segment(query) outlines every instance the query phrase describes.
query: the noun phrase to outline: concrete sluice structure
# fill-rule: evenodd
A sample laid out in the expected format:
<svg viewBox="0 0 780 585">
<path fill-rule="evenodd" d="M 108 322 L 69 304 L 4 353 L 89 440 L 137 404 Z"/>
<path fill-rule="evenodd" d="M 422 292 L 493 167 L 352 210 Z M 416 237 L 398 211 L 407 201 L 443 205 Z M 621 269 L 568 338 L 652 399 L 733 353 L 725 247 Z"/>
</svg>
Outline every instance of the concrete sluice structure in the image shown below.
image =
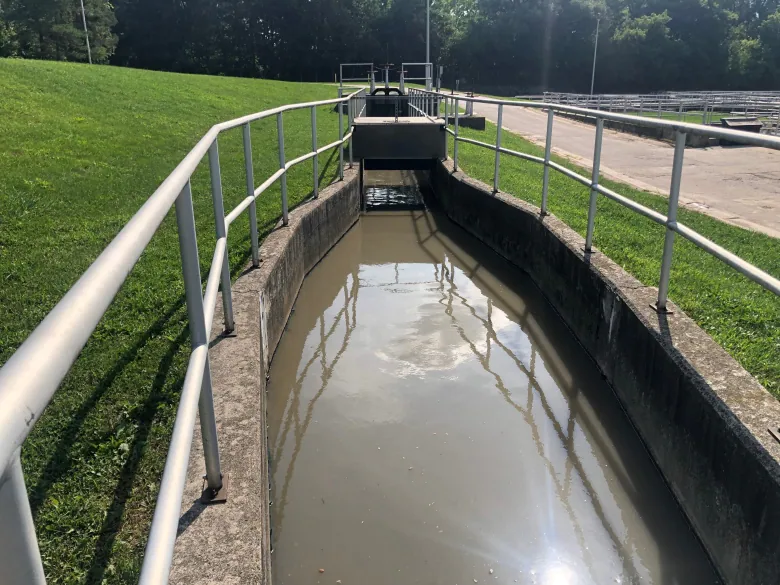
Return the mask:
<svg viewBox="0 0 780 585">
<path fill-rule="evenodd" d="M 608 384 L 530 278 L 440 214 L 421 209 L 364 214 L 305 279 L 271 364 L 268 398 L 269 448 L 271 456 L 271 513 L 274 583 L 281 585 L 305 583 L 522 583 L 548 585 L 628 583 L 720 583 L 714 569 Z M 368 172 L 366 196 L 379 189 L 400 191 L 399 201 L 407 199 L 409 176 Z"/>
<path fill-rule="evenodd" d="M 190 504 L 202 491 L 200 437 L 195 437 L 171 577 L 173 583 L 517 583 L 532 585 L 674 584 L 776 585 L 780 580 L 780 446 L 768 429 L 780 421 L 780 404 L 679 308 L 660 315 L 651 306 L 659 292 L 634 279 L 603 254 L 583 252 L 585 239 L 551 215 L 454 170 L 451 160 L 436 160 L 444 139 L 440 122 L 417 117 L 397 124 L 410 137 L 417 136 L 416 150 L 403 150 L 404 140 L 380 143 L 396 122 L 382 119 L 355 125 L 355 169 L 289 214 L 289 224 L 271 232 L 261 247 L 261 266 L 245 271 L 232 288 L 237 333 L 225 337 L 215 323 L 210 354 L 224 465 L 230 474 L 230 496 L 226 505 L 208 508 Z M 192 559 L 206 545 L 215 553 Z"/>
</svg>

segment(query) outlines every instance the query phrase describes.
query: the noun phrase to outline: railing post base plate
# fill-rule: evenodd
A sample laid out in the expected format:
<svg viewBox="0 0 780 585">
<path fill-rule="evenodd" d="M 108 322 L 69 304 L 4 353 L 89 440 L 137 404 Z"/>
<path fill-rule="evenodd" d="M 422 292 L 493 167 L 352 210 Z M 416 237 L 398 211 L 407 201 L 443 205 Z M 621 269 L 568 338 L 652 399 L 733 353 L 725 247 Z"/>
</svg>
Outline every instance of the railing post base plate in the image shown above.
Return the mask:
<svg viewBox="0 0 780 585">
<path fill-rule="evenodd" d="M 672 315 L 675 313 L 667 308 L 665 308 L 659 309 L 657 303 L 651 303 L 650 306 L 654 311 L 660 315 Z"/>
<path fill-rule="evenodd" d="M 226 503 L 228 495 L 229 481 L 229 474 L 226 473 L 222 475 L 222 486 L 216 491 L 207 486 L 202 492 L 200 499 L 200 503 L 206 505 L 219 504 Z M 204 475 L 204 482 L 206 481 Z"/>
</svg>

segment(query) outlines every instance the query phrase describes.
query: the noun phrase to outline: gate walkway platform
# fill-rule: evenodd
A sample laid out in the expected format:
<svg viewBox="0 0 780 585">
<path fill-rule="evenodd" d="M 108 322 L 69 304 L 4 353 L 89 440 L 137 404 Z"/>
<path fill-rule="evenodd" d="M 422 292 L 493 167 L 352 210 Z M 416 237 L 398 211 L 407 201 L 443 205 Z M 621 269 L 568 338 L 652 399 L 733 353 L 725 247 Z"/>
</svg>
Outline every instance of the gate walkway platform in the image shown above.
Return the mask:
<svg viewBox="0 0 780 585">
<path fill-rule="evenodd" d="M 358 117 L 353 120 L 353 146 L 354 156 L 359 159 L 438 159 L 446 157 L 445 124 L 444 118 L 414 117 Z"/>
</svg>

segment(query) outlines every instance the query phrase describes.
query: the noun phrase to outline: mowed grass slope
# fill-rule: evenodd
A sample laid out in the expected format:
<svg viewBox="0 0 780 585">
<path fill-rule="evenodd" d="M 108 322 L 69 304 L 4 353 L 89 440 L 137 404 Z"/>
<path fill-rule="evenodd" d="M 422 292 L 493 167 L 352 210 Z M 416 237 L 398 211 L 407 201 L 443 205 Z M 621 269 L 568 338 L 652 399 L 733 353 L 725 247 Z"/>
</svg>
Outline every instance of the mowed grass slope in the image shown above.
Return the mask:
<svg viewBox="0 0 780 585">
<path fill-rule="evenodd" d="M 774 395 L 780 399 L 780 299 L 681 237 L 676 236 L 669 297 L 701 326 Z M 595 224 L 594 245 L 646 285 L 658 287 L 665 229 L 599 194 Z M 706 215 L 680 208 L 679 221 L 775 277 L 780 277 L 780 240 L 723 223 Z M 551 212 L 583 236 L 587 229 L 589 189 L 551 169 L 548 205 Z M 541 165 L 502 154 L 500 166 L 500 190 L 540 206 L 543 169 Z M 494 166 L 494 151 L 459 142 L 459 167 L 470 175 L 492 185 Z M 668 207 L 667 199 L 602 178 L 601 184 L 665 215 Z M 504 130 L 502 134 L 502 147 L 543 157 L 543 149 L 518 136 Z M 485 133 L 461 128 L 460 135 L 495 144 L 496 126 L 488 122 Z M 589 178 L 591 172 L 554 156 L 559 163 Z M 451 157 L 453 145 L 450 136 L 449 147 Z M 610 161 L 601 159 L 605 166 Z"/>
<path fill-rule="evenodd" d="M 335 88 L 321 85 L 173 74 L 63 63 L 0 60 L 0 351 L 2 365 L 210 126 L 217 122 L 287 103 L 337 97 Z M 23 465 L 49 583 L 128 583 L 136 581 L 188 357 L 189 340 L 174 213 L 171 211 L 23 448 Z M 241 129 L 224 134 L 219 141 L 226 212 L 246 196 Z M 202 273 L 205 279 L 215 242 L 207 159 L 192 178 Z M 276 121 L 271 119 L 252 124 L 255 180 L 257 185 L 278 168 Z M 285 115 L 285 148 L 288 160 L 310 150 L 309 110 Z M 246 213 L 232 225 L 229 240 L 231 268 L 235 276 L 250 255 Z M 278 185 L 258 200 L 258 214 L 262 232 L 267 234 L 281 213 Z M 308 196 L 312 188 L 311 162 L 292 170 L 288 181 L 291 206 Z M 318 138 L 321 146 L 337 139 L 338 116 L 327 107 L 318 109 Z M 337 156 L 320 156 L 321 184 L 328 184 L 337 174 Z"/>
</svg>

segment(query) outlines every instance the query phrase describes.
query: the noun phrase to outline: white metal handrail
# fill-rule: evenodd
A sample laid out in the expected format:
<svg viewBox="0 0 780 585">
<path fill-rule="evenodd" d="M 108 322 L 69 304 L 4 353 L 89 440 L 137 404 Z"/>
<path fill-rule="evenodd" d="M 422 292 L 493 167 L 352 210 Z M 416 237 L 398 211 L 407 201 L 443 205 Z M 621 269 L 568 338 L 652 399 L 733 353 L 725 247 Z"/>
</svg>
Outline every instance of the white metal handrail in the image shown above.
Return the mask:
<svg viewBox="0 0 780 585">
<path fill-rule="evenodd" d="M 3 584 L 43 584 L 45 579 L 20 463 L 21 447 L 171 207 L 175 205 L 192 349 L 183 386 L 140 577 L 141 584 L 166 583 L 170 569 L 197 408 L 200 415 L 208 489 L 217 494 L 222 485 L 208 356 L 208 345 L 217 295 L 221 285 L 225 327 L 230 332 L 234 327 L 227 236 L 230 224 L 248 207 L 253 266 L 259 264 L 259 244 L 255 200 L 277 180 L 281 180 L 282 224 L 288 225 L 287 174 L 290 168 L 313 158 L 313 196 L 318 197 L 318 154 L 339 147 L 339 177 L 343 180 L 344 144 L 349 144 L 351 166 L 352 132 L 344 133 L 343 106 L 347 105 L 350 125 L 358 106 L 366 107 L 364 88 L 347 96 L 326 100 L 286 105 L 217 124 L 205 134 L 0 370 L 0 562 Z M 217 239 L 204 293 L 202 287 L 190 179 L 200 162 L 208 154 Z M 243 133 L 247 196 L 227 217 L 224 213 L 218 146 L 219 133 L 241 126 Z M 280 168 L 256 189 L 254 181 L 250 123 L 276 115 Z M 311 109 L 312 151 L 295 159 L 285 162 L 283 113 L 307 108 Z M 317 147 L 316 107 L 339 104 L 339 139 L 323 147 Z"/>
<path fill-rule="evenodd" d="M 403 90 L 404 83 L 410 81 L 424 81 L 427 90 L 432 90 L 433 68 L 432 62 L 416 62 L 414 63 L 402 63 L 401 68 L 401 89 Z M 421 77 L 413 77 L 406 75 L 407 71 L 407 67 L 424 67 L 424 75 Z"/>
<path fill-rule="evenodd" d="M 780 92 L 774 91 L 687 91 L 650 94 L 598 94 L 594 95 L 566 93 L 548 92 L 541 96 L 515 96 L 523 100 L 536 99 L 549 103 L 572 105 L 584 108 L 611 111 L 634 112 L 641 116 L 648 117 L 686 119 L 691 116 L 700 117 L 702 124 L 712 123 L 716 113 L 740 116 L 754 116 L 760 119 L 765 131 L 777 135 L 780 130 Z"/>
<path fill-rule="evenodd" d="M 410 89 L 410 103 L 419 103 L 426 95 L 439 103 L 444 102 L 444 121 L 446 132 L 454 137 L 453 154 L 454 171 L 458 169 L 458 143 L 462 142 L 472 144 L 495 151 L 493 186 L 495 192 L 499 192 L 500 174 L 500 154 L 506 154 L 544 165 L 541 208 L 542 217 L 548 213 L 549 168 L 553 169 L 590 188 L 590 194 L 585 249 L 586 254 L 591 252 L 594 233 L 597 196 L 600 194 L 657 223 L 666 227 L 658 295 L 655 307 L 658 312 L 667 312 L 668 291 L 675 234 L 680 235 L 769 291 L 780 297 L 780 280 L 772 276 L 682 224 L 677 219 L 686 135 L 692 134 L 725 139 L 733 142 L 780 150 L 780 138 L 709 126 L 628 115 L 535 101 L 503 100 Z M 633 123 L 640 126 L 674 130 L 676 139 L 667 215 L 642 205 L 599 184 L 603 129 L 605 120 Z M 573 113 L 593 118 L 596 122 L 592 176 L 588 178 L 551 160 L 552 132 L 555 112 Z M 548 115 L 544 159 L 503 148 L 501 142 L 503 109 L 505 107 L 523 107 L 546 110 Z M 496 144 L 491 144 L 459 136 L 459 102 L 485 103 L 498 106 Z M 448 111 L 454 118 L 454 130 L 449 128 Z"/>
</svg>

